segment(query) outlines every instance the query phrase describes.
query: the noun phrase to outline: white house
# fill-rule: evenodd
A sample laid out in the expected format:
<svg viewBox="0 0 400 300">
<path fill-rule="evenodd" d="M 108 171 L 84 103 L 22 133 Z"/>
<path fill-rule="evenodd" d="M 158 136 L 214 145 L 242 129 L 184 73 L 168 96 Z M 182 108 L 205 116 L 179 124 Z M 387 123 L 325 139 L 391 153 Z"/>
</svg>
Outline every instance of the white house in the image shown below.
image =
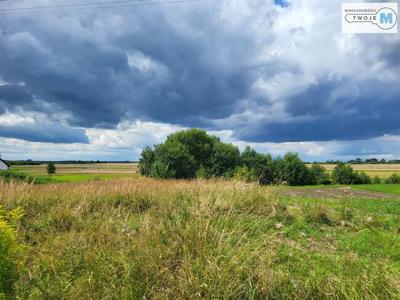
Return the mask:
<svg viewBox="0 0 400 300">
<path fill-rule="evenodd" d="M 9 169 L 9 165 L 4 161 L 1 159 L 0 160 L 0 171 L 4 170 L 8 170 Z"/>
</svg>

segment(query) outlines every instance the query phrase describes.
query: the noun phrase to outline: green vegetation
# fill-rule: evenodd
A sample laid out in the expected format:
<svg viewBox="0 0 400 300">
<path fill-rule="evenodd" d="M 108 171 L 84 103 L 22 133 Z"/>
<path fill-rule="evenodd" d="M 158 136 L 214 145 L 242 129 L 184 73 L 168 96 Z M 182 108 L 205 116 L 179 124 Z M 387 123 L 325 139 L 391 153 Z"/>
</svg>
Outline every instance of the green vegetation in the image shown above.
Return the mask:
<svg viewBox="0 0 400 300">
<path fill-rule="evenodd" d="M 56 173 L 56 167 L 54 163 L 48 163 L 46 169 L 47 169 L 47 173 L 48 175 L 52 175 Z"/>
<path fill-rule="evenodd" d="M 169 136 L 163 144 L 155 145 L 153 149 L 148 147 L 143 150 L 139 164 L 139 170 L 142 175 L 156 178 L 171 179 L 214 178 L 218 177 L 231 178 L 242 178 L 246 181 L 254 180 L 262 184 L 277 184 L 286 182 L 290 185 L 299 185 L 325 183 L 329 183 L 327 175 L 321 167 L 313 166 L 310 170 L 302 160 L 294 153 L 288 153 L 282 158 L 272 159 L 271 155 L 260 154 L 248 147 L 241 153 L 235 145 L 222 143 L 216 136 L 209 136 L 204 130 L 196 129 L 175 132 Z"/>
<path fill-rule="evenodd" d="M 372 184 L 370 185 L 365 185 L 357 186 L 353 186 L 353 188 L 373 191 L 387 193 L 396 195 L 400 195 L 400 185 L 398 184 Z"/>
<path fill-rule="evenodd" d="M 8 299 L 14 297 L 14 286 L 19 277 L 19 272 L 18 267 L 22 248 L 17 241 L 15 228 L 18 221 L 22 216 L 22 212 L 18 207 L 10 212 L 4 211 L 0 205 L 0 299 Z"/>
<path fill-rule="evenodd" d="M 0 180 L 2 179 L 6 181 L 18 181 L 33 182 L 34 180 L 34 178 L 33 177 L 23 173 L 13 171 L 7 170 L 9 171 L 0 171 Z"/>
<path fill-rule="evenodd" d="M 81 164 L 55 165 L 58 174 L 48 175 L 47 172 L 47 165 L 23 165 L 14 167 L 9 171 L 0 172 L 0 178 L 4 178 L 7 180 L 20 181 L 24 181 L 37 184 L 49 183 L 72 182 L 76 182 L 98 180 L 104 180 L 122 178 L 134 178 L 138 176 L 136 164 L 114 163 L 107 164 Z"/>
<path fill-rule="evenodd" d="M 353 184 L 369 184 L 371 183 L 371 179 L 366 173 L 362 172 L 354 172 L 351 166 L 343 163 L 338 163 L 334 170 L 333 171 L 331 176 L 334 183 L 339 184 L 344 184 L 348 185 Z"/>
<path fill-rule="evenodd" d="M 400 201 L 387 199 L 372 200 L 364 199 L 323 199 L 287 197 L 280 188 L 220 180 L 165 181 L 146 178 L 112 180 L 101 182 L 71 183 L 56 185 L 35 185 L 0 181 L 0 200 L 6 212 L 22 208 L 25 213 L 18 225 L 12 225 L 13 241 L 23 243 L 25 250 L 16 257 L 10 257 L 12 269 L 6 276 L 14 283 L 5 296 L 26 299 L 240 299 L 398 299 L 400 295 L 400 264 L 399 239 Z"/>
<path fill-rule="evenodd" d="M 400 176 L 396 174 L 392 174 L 390 177 L 385 180 L 385 183 L 390 184 L 400 184 Z"/>
</svg>

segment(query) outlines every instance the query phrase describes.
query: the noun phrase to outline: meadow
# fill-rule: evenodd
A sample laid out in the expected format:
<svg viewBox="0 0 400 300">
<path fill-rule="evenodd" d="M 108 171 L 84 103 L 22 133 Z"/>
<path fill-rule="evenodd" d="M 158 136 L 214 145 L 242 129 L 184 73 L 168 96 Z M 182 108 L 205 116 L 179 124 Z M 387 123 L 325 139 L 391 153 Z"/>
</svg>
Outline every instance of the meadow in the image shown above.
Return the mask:
<svg viewBox="0 0 400 300">
<path fill-rule="evenodd" d="M 400 299 L 400 201 L 395 198 L 368 199 L 348 196 L 325 198 L 290 196 L 285 188 L 262 186 L 224 180 L 169 180 L 165 181 L 139 177 L 95 181 L 33 185 L 21 182 L 0 182 L 0 201 L 4 217 L 0 221 L 10 218 L 19 250 L 12 252 L 12 262 L 5 267 L 14 268 L 14 272 L 5 273 L 0 266 L 0 273 L 14 274 L 3 288 L 3 298 L 32 299 L 265 299 Z M 6 212 L 13 212 L 14 219 L 6 216 Z"/>
<path fill-rule="evenodd" d="M 11 167 L 11 170 L 33 176 L 40 181 L 46 182 L 50 181 L 61 182 L 75 182 L 97 180 L 113 179 L 122 178 L 137 177 L 138 167 L 136 163 L 95 163 L 89 164 L 56 164 L 56 174 L 52 175 L 47 175 L 46 164 L 36 165 L 16 165 Z"/>
</svg>

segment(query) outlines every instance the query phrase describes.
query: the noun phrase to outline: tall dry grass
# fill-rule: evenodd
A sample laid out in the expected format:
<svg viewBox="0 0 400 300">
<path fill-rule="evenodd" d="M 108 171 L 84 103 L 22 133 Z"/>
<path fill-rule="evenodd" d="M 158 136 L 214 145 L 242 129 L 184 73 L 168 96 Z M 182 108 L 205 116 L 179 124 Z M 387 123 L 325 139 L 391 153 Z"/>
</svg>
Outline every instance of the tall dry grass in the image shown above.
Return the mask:
<svg viewBox="0 0 400 300">
<path fill-rule="evenodd" d="M 379 296 L 390 298 L 399 297 L 400 283 L 398 273 L 388 264 L 366 261 L 356 256 L 329 252 L 325 246 L 317 243 L 311 250 L 284 232 L 285 228 L 292 226 L 297 231 L 306 230 L 301 226 L 316 226 L 317 218 L 309 225 L 301 209 L 287 206 L 280 189 L 225 181 L 162 181 L 144 178 L 132 180 L 99 181 L 87 183 L 44 185 L 0 182 L 0 202 L 7 211 L 20 207 L 25 211 L 17 231 L 20 241 L 28 248 L 21 264 L 20 277 L 15 286 L 16 295 L 23 299 L 206 299 L 268 298 L 272 299 L 375 298 Z"/>
</svg>

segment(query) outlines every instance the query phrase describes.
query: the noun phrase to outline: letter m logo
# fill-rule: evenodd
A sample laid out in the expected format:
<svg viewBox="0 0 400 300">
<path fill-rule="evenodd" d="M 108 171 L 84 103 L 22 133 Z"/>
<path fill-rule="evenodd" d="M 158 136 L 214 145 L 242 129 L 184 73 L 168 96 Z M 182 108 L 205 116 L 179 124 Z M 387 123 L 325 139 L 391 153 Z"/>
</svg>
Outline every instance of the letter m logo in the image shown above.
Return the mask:
<svg viewBox="0 0 400 300">
<path fill-rule="evenodd" d="M 393 14 L 391 13 L 380 13 L 380 22 L 381 24 L 385 23 L 388 24 L 386 23 L 392 24 L 393 22 Z"/>
</svg>

